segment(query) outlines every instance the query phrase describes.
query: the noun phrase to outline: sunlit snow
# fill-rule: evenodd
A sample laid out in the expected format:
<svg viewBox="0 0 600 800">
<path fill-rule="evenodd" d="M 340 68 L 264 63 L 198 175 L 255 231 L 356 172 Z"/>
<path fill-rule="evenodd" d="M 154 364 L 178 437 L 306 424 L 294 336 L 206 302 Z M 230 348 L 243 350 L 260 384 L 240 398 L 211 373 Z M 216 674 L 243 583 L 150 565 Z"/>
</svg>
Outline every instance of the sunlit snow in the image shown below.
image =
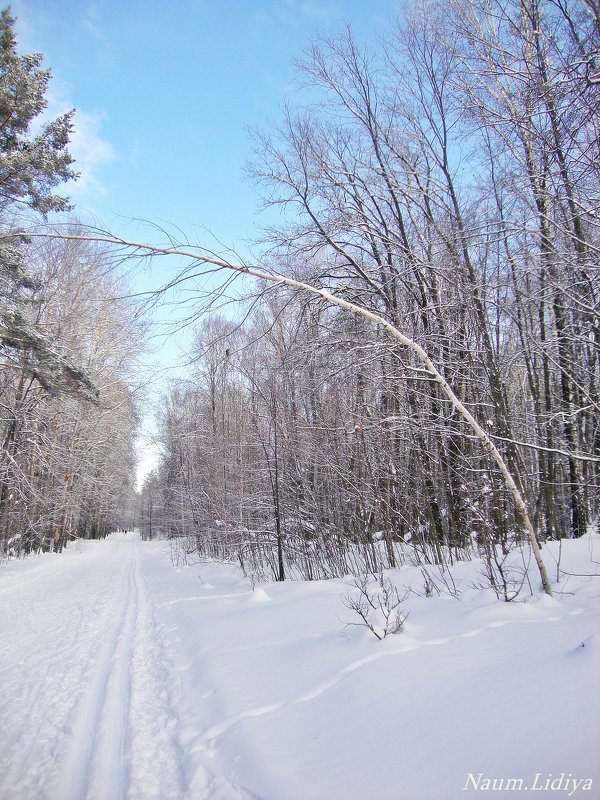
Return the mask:
<svg viewBox="0 0 600 800">
<path fill-rule="evenodd" d="M 453 577 L 463 593 L 460 600 L 445 595 L 424 597 L 421 569 L 408 567 L 388 573 L 396 585 L 414 587 L 404 604 L 410 615 L 402 631 L 379 641 L 363 626 L 346 625 L 352 617 L 342 601 L 351 583 L 340 580 L 274 583 L 253 587 L 235 567 L 205 562 L 174 568 L 166 542 L 144 542 L 134 535 L 114 534 L 105 541 L 79 543 L 62 555 L 41 555 L 0 567 L 1 632 L 0 671 L 0 799 L 5 800 L 85 800 L 128 798 L 132 800 L 450 800 L 491 794 L 493 779 L 502 798 L 523 797 L 523 788 L 536 789 L 535 798 L 600 797 L 600 717 L 598 706 L 600 578 L 592 576 L 600 556 L 600 536 L 562 542 L 561 577 L 552 599 L 537 591 L 525 602 L 501 603 L 490 591 L 474 588 L 482 580 L 477 562 L 455 564 Z M 549 564 L 559 550 L 544 548 Z"/>
</svg>

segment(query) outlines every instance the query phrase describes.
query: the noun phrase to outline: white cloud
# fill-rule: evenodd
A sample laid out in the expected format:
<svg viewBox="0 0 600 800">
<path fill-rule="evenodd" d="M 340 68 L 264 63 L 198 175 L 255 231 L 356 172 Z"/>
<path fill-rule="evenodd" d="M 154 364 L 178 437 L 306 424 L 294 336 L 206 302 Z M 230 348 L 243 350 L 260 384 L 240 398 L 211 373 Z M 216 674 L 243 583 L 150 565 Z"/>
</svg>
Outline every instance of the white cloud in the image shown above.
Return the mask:
<svg viewBox="0 0 600 800">
<path fill-rule="evenodd" d="M 109 188 L 103 176 L 103 168 L 116 160 L 115 150 L 103 130 L 108 117 L 102 112 L 85 110 L 77 108 L 69 150 L 75 160 L 74 169 L 80 176 L 76 182 L 69 182 L 65 191 L 78 202 L 93 200 L 92 195 L 106 195 Z M 17 19 L 16 27 L 19 53 L 29 53 L 44 49 L 39 42 L 41 31 L 51 30 L 48 12 L 25 0 L 13 0 L 13 12 Z M 73 109 L 77 105 L 72 99 L 72 91 L 70 85 L 59 77 L 54 69 L 46 95 L 47 109 L 33 123 L 31 132 L 36 135 L 44 124 Z M 101 39 L 102 35 L 95 21 L 94 6 L 89 6 L 84 11 L 83 26 L 89 35 L 96 39 Z"/>
<path fill-rule="evenodd" d="M 91 8 L 87 8 L 87 12 L 88 16 L 83 19 L 81 23 L 81 28 L 95 40 L 103 44 L 107 41 L 101 29 L 96 20 L 92 18 Z"/>
<path fill-rule="evenodd" d="M 80 173 L 80 177 L 71 189 L 71 193 L 81 194 L 93 191 L 97 193 L 106 194 L 108 190 L 102 179 L 102 168 L 115 160 L 116 155 L 110 141 L 103 137 L 101 129 L 105 118 L 104 114 L 95 114 L 77 109 L 74 120 L 74 129 L 71 137 L 70 150 L 71 154 L 75 160 L 75 170 Z"/>
<path fill-rule="evenodd" d="M 328 23 L 340 15 L 340 4 L 335 0 L 316 0 L 287 0 L 282 4 L 276 4 L 276 12 L 280 19 L 288 23 L 295 23 L 299 21 L 315 23 L 319 24 Z"/>
<path fill-rule="evenodd" d="M 80 200 L 85 194 L 106 195 L 109 189 L 102 175 L 103 168 L 116 160 L 117 156 L 108 138 L 103 133 L 102 128 L 107 116 L 102 112 L 89 112 L 77 108 L 73 122 L 73 129 L 68 149 L 75 161 L 73 168 L 79 175 L 78 181 L 69 183 L 68 191 L 72 197 Z M 73 109 L 74 105 L 68 98 L 68 90 L 55 79 L 50 85 L 47 95 L 48 106 L 38 122 L 43 124 Z"/>
</svg>

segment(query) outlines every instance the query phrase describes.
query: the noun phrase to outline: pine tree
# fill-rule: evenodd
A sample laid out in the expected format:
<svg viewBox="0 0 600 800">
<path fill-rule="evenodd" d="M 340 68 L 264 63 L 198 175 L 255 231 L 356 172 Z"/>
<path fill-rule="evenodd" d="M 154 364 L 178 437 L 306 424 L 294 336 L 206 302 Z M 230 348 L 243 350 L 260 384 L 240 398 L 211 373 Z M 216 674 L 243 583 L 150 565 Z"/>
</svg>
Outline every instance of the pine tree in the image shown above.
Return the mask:
<svg viewBox="0 0 600 800">
<path fill-rule="evenodd" d="M 6 8 L 0 15 L 0 211 L 4 212 L 16 204 L 22 204 L 42 213 L 65 210 L 69 207 L 68 198 L 51 193 L 57 185 L 77 176 L 71 168 L 73 160 L 67 149 L 72 126 L 74 110 L 42 126 L 39 133 L 32 135 L 32 125 L 47 108 L 46 94 L 52 71 L 40 67 L 43 58 L 42 54 L 18 55 L 14 28 L 15 20 Z"/>
<path fill-rule="evenodd" d="M 68 112 L 45 124 L 39 125 L 40 117 L 47 108 L 46 94 L 51 76 L 51 70 L 41 68 L 43 54 L 19 55 L 14 30 L 15 20 L 6 8 L 0 15 L 0 336 L 1 352 L 9 364 L 15 364 L 37 380 L 47 391 L 73 394 L 92 401 L 97 400 L 97 392 L 83 371 L 74 364 L 35 326 L 28 313 L 30 292 L 36 288 L 36 282 L 26 265 L 25 247 L 26 239 L 20 234 L 15 221 L 22 212 L 45 215 L 70 209 L 68 197 L 53 192 L 59 184 L 77 177 L 72 168 L 73 160 L 67 149 L 72 128 L 74 111 Z M 40 131 L 33 132 L 37 124 Z"/>
</svg>

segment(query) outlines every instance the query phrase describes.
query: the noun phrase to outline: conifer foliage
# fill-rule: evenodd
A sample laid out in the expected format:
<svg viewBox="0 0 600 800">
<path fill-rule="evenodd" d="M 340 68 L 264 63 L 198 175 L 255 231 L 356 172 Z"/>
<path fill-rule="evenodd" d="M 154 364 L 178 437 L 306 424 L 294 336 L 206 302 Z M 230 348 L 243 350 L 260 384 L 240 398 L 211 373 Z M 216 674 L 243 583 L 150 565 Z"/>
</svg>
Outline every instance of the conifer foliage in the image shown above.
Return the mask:
<svg viewBox="0 0 600 800">
<path fill-rule="evenodd" d="M 131 487 L 133 438 L 137 417 L 129 384 L 138 331 L 124 305 L 113 298 L 122 291 L 113 263 L 98 248 L 35 242 L 20 232 L 53 214 L 70 210 L 68 197 L 56 191 L 61 184 L 76 177 L 68 147 L 75 111 L 44 121 L 51 70 L 42 68 L 42 54 L 19 55 L 14 29 L 15 20 L 7 9 L 0 14 L 0 556 L 40 549 L 61 549 L 71 536 L 98 536 L 110 531 Z"/>
</svg>

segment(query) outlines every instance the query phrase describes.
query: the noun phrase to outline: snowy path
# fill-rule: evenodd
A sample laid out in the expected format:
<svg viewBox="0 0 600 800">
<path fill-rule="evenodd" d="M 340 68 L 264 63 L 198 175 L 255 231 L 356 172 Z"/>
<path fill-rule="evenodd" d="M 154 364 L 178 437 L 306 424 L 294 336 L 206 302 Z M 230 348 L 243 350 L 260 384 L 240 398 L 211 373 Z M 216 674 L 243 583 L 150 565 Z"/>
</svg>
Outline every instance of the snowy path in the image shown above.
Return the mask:
<svg viewBox="0 0 600 800">
<path fill-rule="evenodd" d="M 587 576 L 600 568 L 600 536 L 562 543 L 562 566 L 567 572 L 554 600 L 539 594 L 522 603 L 501 603 L 488 591 L 474 588 L 481 579 L 478 562 L 456 563 L 453 574 L 463 598 L 409 596 L 410 618 L 403 633 L 378 641 L 361 627 L 344 627 L 349 613 L 340 599 L 349 586 L 342 581 L 286 582 L 253 587 L 234 567 L 207 562 L 174 569 L 166 543 L 115 535 L 102 542 L 84 542 L 63 554 L 36 557 L 0 566 L 0 800 L 468 800 L 491 785 L 485 781 L 513 781 L 501 789 L 503 800 L 521 800 L 526 787 L 540 800 L 600 797 L 600 707 L 597 678 L 600 671 L 600 579 Z M 393 573 L 400 586 L 422 581 L 421 568 L 406 566 Z"/>
<path fill-rule="evenodd" d="M 169 683 L 162 642 L 144 575 L 143 544 L 131 535 L 87 546 L 84 553 L 45 558 L 32 568 L 20 570 L 0 584 L 2 647 L 0 654 L 0 715 L 3 731 L 0 741 L 0 799 L 5 800 L 150 800 L 180 800 L 188 796 L 190 781 L 178 736 L 178 718 L 169 695 Z M 245 798 L 249 795 L 204 774 L 195 778 L 197 786 L 201 777 L 206 791 L 201 797 Z"/>
</svg>

